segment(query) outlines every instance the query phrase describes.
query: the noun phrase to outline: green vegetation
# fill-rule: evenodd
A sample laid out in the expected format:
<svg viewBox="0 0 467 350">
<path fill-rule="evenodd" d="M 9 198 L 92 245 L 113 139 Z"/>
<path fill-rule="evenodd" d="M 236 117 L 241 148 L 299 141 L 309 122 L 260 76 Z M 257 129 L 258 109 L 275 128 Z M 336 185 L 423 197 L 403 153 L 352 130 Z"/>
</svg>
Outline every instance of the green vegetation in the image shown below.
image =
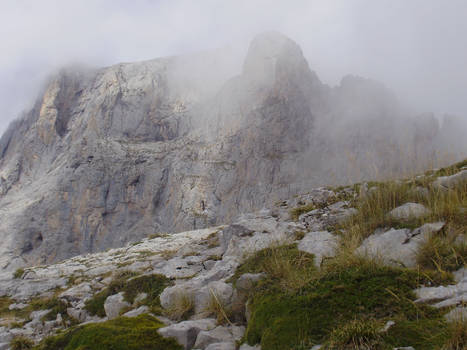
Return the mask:
<svg viewBox="0 0 467 350">
<path fill-rule="evenodd" d="M 166 276 L 156 274 L 134 277 L 134 273 L 124 273 L 115 277 L 107 288 L 96 294 L 86 302 L 85 309 L 92 315 L 96 315 L 100 317 L 105 317 L 104 303 L 108 296 L 123 292 L 125 300 L 132 304 L 139 293 L 146 293 L 147 297 L 141 303 L 149 306 L 154 313 L 160 313 L 160 304 L 159 295 L 165 288 L 170 285 L 170 280 L 165 277 Z"/>
<path fill-rule="evenodd" d="M 450 166 L 434 171 L 429 172 L 425 173 L 428 175 L 441 176 L 448 176 L 456 173 L 460 171 L 462 167 L 467 167 L 467 159 L 460 162 L 454 164 Z"/>
<path fill-rule="evenodd" d="M 238 267 L 234 275 L 229 281 L 235 283 L 238 278 L 245 273 L 258 273 L 263 272 L 267 274 L 277 287 L 286 290 L 295 289 L 299 288 L 313 278 L 315 274 L 314 260 L 314 256 L 298 250 L 295 244 L 282 246 L 275 246 L 261 250 L 247 258 L 243 264 Z"/>
<path fill-rule="evenodd" d="M 301 215 L 308 212 L 313 210 L 317 208 L 315 206 L 313 203 L 309 203 L 311 204 L 308 204 L 291 209 L 290 213 L 291 219 L 297 221 L 300 216 Z"/>
<path fill-rule="evenodd" d="M 451 228 L 450 230 L 433 235 L 419 246 L 417 253 L 417 263 L 422 267 L 426 269 L 437 269 L 443 271 L 453 271 L 457 270 L 465 265 L 467 260 L 467 231 L 462 231 Z"/>
<path fill-rule="evenodd" d="M 34 343 L 29 338 L 22 336 L 15 336 L 10 343 L 11 350 L 25 350 L 32 349 L 34 345 Z"/>
<path fill-rule="evenodd" d="M 185 320 L 192 316 L 194 312 L 194 297 L 192 293 L 186 292 L 184 293 L 180 293 L 175 296 L 175 298 L 171 304 L 170 308 L 165 310 L 165 314 L 171 318 L 178 321 Z"/>
<path fill-rule="evenodd" d="M 248 258 L 237 270 L 234 280 L 244 273 L 266 272 L 267 278 L 258 282 L 250 299 L 251 315 L 245 337 L 249 344 L 260 343 L 264 349 L 307 349 L 316 344 L 326 344 L 329 349 L 392 349 L 392 347 L 419 344 L 416 348 L 429 349 L 439 349 L 447 338 L 446 331 L 448 327 L 443 318 L 443 310 L 438 310 L 426 305 L 415 304 L 413 290 L 424 283 L 436 283 L 449 281 L 438 273 L 383 266 L 378 262 L 342 252 L 334 259 L 329 259 L 320 270 L 314 267 L 313 257 L 309 254 L 299 252 L 293 244 L 265 249 Z M 404 325 L 403 330 L 398 326 L 394 326 L 384 333 L 378 331 L 389 320 L 394 320 L 397 325 Z M 300 282 L 294 276 L 301 276 Z"/>
<path fill-rule="evenodd" d="M 22 277 L 25 271 L 23 268 L 19 268 L 14 272 L 13 277 L 17 279 L 18 279 Z"/>
<path fill-rule="evenodd" d="M 29 303 L 29 305 L 22 309 L 9 310 L 9 306 L 15 302 L 15 301 L 8 297 L 0 297 L 0 317 L 5 318 L 18 319 L 26 319 L 32 311 L 43 310 L 50 309 L 51 311 L 46 315 L 43 318 L 44 321 L 51 320 L 55 319 L 58 313 L 61 313 L 64 318 L 68 317 L 66 312 L 67 304 L 61 300 L 56 297 L 48 298 L 41 298 L 37 297 L 32 299 Z"/>
<path fill-rule="evenodd" d="M 403 182 L 390 181 L 379 183 L 373 183 L 368 193 L 360 196 L 352 201 L 351 206 L 357 209 L 358 213 L 350 218 L 336 229 L 343 233 L 346 241 L 351 236 L 358 237 L 360 241 L 372 234 L 378 228 L 390 227 L 397 228 L 408 228 L 413 229 L 427 222 L 445 221 L 447 225 L 445 231 L 464 231 L 467 226 L 467 216 L 465 212 L 467 205 L 467 182 L 460 183 L 454 188 L 447 190 L 441 190 L 432 185 L 433 177 L 419 177 Z M 388 215 L 391 210 L 407 202 L 413 202 L 422 204 L 430 210 L 430 214 L 424 217 L 405 220 L 395 219 Z"/>
<path fill-rule="evenodd" d="M 163 338 L 156 330 L 164 325 L 154 317 L 147 315 L 142 315 L 132 318 L 120 317 L 116 319 L 100 323 L 95 323 L 73 328 L 62 334 L 52 337 L 47 338 L 39 345 L 34 349 L 39 350 L 179 350 L 183 349 L 174 339 L 168 338 Z"/>
</svg>

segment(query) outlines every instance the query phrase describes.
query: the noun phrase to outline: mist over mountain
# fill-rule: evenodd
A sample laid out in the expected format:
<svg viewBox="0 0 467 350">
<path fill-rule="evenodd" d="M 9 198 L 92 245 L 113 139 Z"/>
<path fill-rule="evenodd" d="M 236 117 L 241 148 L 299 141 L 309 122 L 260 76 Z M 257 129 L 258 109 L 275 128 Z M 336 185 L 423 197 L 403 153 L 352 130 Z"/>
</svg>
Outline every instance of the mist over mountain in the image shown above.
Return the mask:
<svg viewBox="0 0 467 350">
<path fill-rule="evenodd" d="M 240 213 L 260 209 L 267 204 L 305 192 L 314 186 L 331 185 L 403 175 L 462 158 L 467 154 L 466 125 L 460 117 L 448 116 L 441 122 L 431 114 L 415 115 L 381 83 L 351 75 L 344 77 L 339 86 L 332 88 L 322 83 L 304 57 L 299 45 L 279 32 L 265 32 L 252 40 L 240 71 L 222 50 L 122 64 L 96 69 L 75 66 L 63 69 L 51 79 L 31 110 L 13 122 L 0 139 L 0 268 L 11 269 L 21 265 L 52 262 L 75 255 L 119 246 L 157 232 L 172 232 L 205 227 L 230 221 Z"/>
</svg>

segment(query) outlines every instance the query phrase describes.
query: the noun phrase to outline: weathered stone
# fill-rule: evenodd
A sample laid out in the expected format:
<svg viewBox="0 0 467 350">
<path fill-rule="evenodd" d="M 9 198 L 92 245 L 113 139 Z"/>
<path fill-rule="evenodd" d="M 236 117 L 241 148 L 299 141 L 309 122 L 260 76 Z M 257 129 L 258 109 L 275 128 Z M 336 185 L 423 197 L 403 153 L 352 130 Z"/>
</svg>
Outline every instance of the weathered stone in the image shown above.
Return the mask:
<svg viewBox="0 0 467 350">
<path fill-rule="evenodd" d="M 207 350 L 234 350 L 236 349 L 236 345 L 235 342 L 222 342 L 220 343 L 214 343 L 209 345 L 204 349 Z"/>
<path fill-rule="evenodd" d="M 207 308 L 210 303 L 214 301 L 213 299 L 225 307 L 229 307 L 232 302 L 233 290 L 232 285 L 221 281 L 214 281 L 196 291 L 194 295 L 195 307 L 195 313 L 203 313 Z"/>
<path fill-rule="evenodd" d="M 201 320 L 189 321 L 185 321 L 167 326 L 162 328 L 158 330 L 160 334 L 166 337 L 172 337 L 176 339 L 183 346 L 185 350 L 191 349 L 195 343 L 197 336 L 200 331 L 207 331 L 213 329 L 216 325 L 216 321 L 213 319 L 199 319 Z"/>
<path fill-rule="evenodd" d="M 208 345 L 216 343 L 229 342 L 235 342 L 234 336 L 228 327 L 219 326 L 211 330 L 199 332 L 194 346 L 196 348 L 205 349 Z"/>
<path fill-rule="evenodd" d="M 105 312 L 109 320 L 118 317 L 123 309 L 130 307 L 130 304 L 124 300 L 124 298 L 123 293 L 117 293 L 119 294 L 112 295 L 108 297 L 107 298 L 104 304 L 104 306 Z"/>
<path fill-rule="evenodd" d="M 258 346 L 251 346 L 247 344 L 242 344 L 239 349 L 240 350 L 261 350 L 261 346 L 257 345 Z"/>
<path fill-rule="evenodd" d="M 123 314 L 123 316 L 128 317 L 135 317 L 145 313 L 149 312 L 149 307 L 145 305 L 143 305 L 135 309 L 129 311 Z"/>
<path fill-rule="evenodd" d="M 449 311 L 445 316 L 446 320 L 450 322 L 463 321 L 467 321 L 467 308 L 465 307 L 456 307 Z"/>
<path fill-rule="evenodd" d="M 441 189 L 449 189 L 453 188 L 457 186 L 463 182 L 467 181 L 467 168 L 466 170 L 462 170 L 457 173 L 450 176 L 448 176 L 438 177 L 433 183 L 433 185 Z"/>
<path fill-rule="evenodd" d="M 396 219 L 403 220 L 407 220 L 411 218 L 419 218 L 427 215 L 431 212 L 426 207 L 421 204 L 417 203 L 406 203 L 394 209 L 389 212 L 390 216 Z"/>
<path fill-rule="evenodd" d="M 238 290 L 246 292 L 252 289 L 255 284 L 262 279 L 266 277 L 267 276 L 263 273 L 245 273 L 238 278 L 235 284 L 235 285 Z"/>
<path fill-rule="evenodd" d="M 299 242 L 298 247 L 299 250 L 315 255 L 315 264 L 319 267 L 324 257 L 334 257 L 338 242 L 338 237 L 326 231 L 319 231 L 317 232 L 311 232 L 307 233 L 303 239 Z"/>
</svg>

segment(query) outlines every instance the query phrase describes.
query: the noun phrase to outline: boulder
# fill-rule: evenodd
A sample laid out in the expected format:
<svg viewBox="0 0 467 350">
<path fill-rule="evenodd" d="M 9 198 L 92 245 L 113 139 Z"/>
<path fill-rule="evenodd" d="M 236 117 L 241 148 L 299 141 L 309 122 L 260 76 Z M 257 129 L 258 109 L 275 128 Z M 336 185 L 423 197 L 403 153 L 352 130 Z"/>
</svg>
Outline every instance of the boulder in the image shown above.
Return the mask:
<svg viewBox="0 0 467 350">
<path fill-rule="evenodd" d="M 247 344 L 242 344 L 239 349 L 240 350 L 261 350 L 261 346 L 260 345 L 252 346 L 251 346 Z"/>
<path fill-rule="evenodd" d="M 108 297 L 107 298 L 104 304 L 104 306 L 105 312 L 109 320 L 118 317 L 123 309 L 130 307 L 130 304 L 124 300 L 124 298 L 123 293 L 117 293 L 119 294 L 112 295 Z"/>
<path fill-rule="evenodd" d="M 196 320 L 185 321 L 167 326 L 162 328 L 158 330 L 161 335 L 165 337 L 173 337 L 183 346 L 185 350 L 191 349 L 195 343 L 198 335 L 202 331 L 207 331 L 213 329 L 216 325 L 216 321 L 213 319 L 202 319 Z"/>
<path fill-rule="evenodd" d="M 315 255 L 315 264 L 319 267 L 324 257 L 331 257 L 335 255 L 335 250 L 337 246 L 338 242 L 338 237 L 332 234 L 327 231 L 308 232 L 303 239 L 299 242 L 298 247 L 299 250 Z"/>
<path fill-rule="evenodd" d="M 396 208 L 395 208 L 389 212 L 389 216 L 395 219 L 402 220 L 407 220 L 413 218 L 418 218 L 423 217 L 430 214 L 430 210 L 423 205 L 418 203 L 406 203 Z"/>
<path fill-rule="evenodd" d="M 207 350 L 236 350 L 236 346 L 235 342 L 223 342 L 219 343 L 214 343 L 209 345 L 204 349 Z"/>
<path fill-rule="evenodd" d="M 426 224 L 412 231 L 408 229 L 398 229 L 400 230 L 391 229 L 386 231 L 378 230 L 372 235 L 366 238 L 361 245 L 356 251 L 358 254 L 367 255 L 371 257 L 380 259 L 385 263 L 389 265 L 412 267 L 416 266 L 416 255 L 419 245 L 424 242 L 428 238 L 430 234 L 437 232 L 442 229 L 445 223 L 439 222 Z"/>
<path fill-rule="evenodd" d="M 198 336 L 197 336 L 195 344 L 195 348 L 205 349 L 208 345 L 216 343 L 231 342 L 235 342 L 234 336 L 229 328 L 224 326 L 219 326 L 211 330 L 199 332 Z"/>
<path fill-rule="evenodd" d="M 266 277 L 266 274 L 262 273 L 245 273 L 238 278 L 235 284 L 237 290 L 245 292 L 250 291 L 257 282 Z"/>
<path fill-rule="evenodd" d="M 194 296 L 195 306 L 195 313 L 199 314 L 204 312 L 208 306 L 214 296 L 220 304 L 226 307 L 230 306 L 232 302 L 233 290 L 232 285 L 221 281 L 215 281 L 210 283 L 206 286 L 196 291 Z"/>
<path fill-rule="evenodd" d="M 449 176 L 438 177 L 433 183 L 434 186 L 440 189 L 451 189 L 462 183 L 462 182 L 467 181 L 467 169 L 465 169 L 453 175 Z"/>
</svg>

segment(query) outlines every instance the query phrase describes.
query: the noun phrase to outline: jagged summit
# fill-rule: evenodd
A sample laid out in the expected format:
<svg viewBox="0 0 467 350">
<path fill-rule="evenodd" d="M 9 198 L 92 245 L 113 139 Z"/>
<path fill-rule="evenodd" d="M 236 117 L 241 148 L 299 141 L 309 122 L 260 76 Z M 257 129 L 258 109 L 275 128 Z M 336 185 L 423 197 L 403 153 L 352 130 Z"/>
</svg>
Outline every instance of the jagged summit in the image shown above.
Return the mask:
<svg viewBox="0 0 467 350">
<path fill-rule="evenodd" d="M 371 84 L 362 89 L 359 82 L 346 81 L 345 88 L 331 89 L 324 85 L 310 69 L 299 46 L 279 33 L 263 33 L 252 41 L 241 72 L 213 67 L 225 67 L 222 53 L 156 59 L 142 62 L 119 64 L 105 68 L 68 71 L 51 80 L 32 110 L 11 125 L 0 140 L 0 268 L 12 270 L 19 266 L 56 261 L 76 255 L 120 246 L 157 232 L 177 232 L 230 222 L 238 213 L 252 211 L 315 186 L 371 178 L 378 174 L 392 175 L 401 173 L 413 166 L 411 151 L 415 151 L 421 168 L 447 145 L 445 129 L 430 126 L 430 136 L 419 137 L 425 118 L 416 122 L 399 107 L 391 94 L 380 89 L 376 100 Z M 462 148 L 449 143 L 449 151 Z M 360 91 L 356 100 L 351 92 Z M 415 134 L 420 141 L 414 146 Z"/>
</svg>

